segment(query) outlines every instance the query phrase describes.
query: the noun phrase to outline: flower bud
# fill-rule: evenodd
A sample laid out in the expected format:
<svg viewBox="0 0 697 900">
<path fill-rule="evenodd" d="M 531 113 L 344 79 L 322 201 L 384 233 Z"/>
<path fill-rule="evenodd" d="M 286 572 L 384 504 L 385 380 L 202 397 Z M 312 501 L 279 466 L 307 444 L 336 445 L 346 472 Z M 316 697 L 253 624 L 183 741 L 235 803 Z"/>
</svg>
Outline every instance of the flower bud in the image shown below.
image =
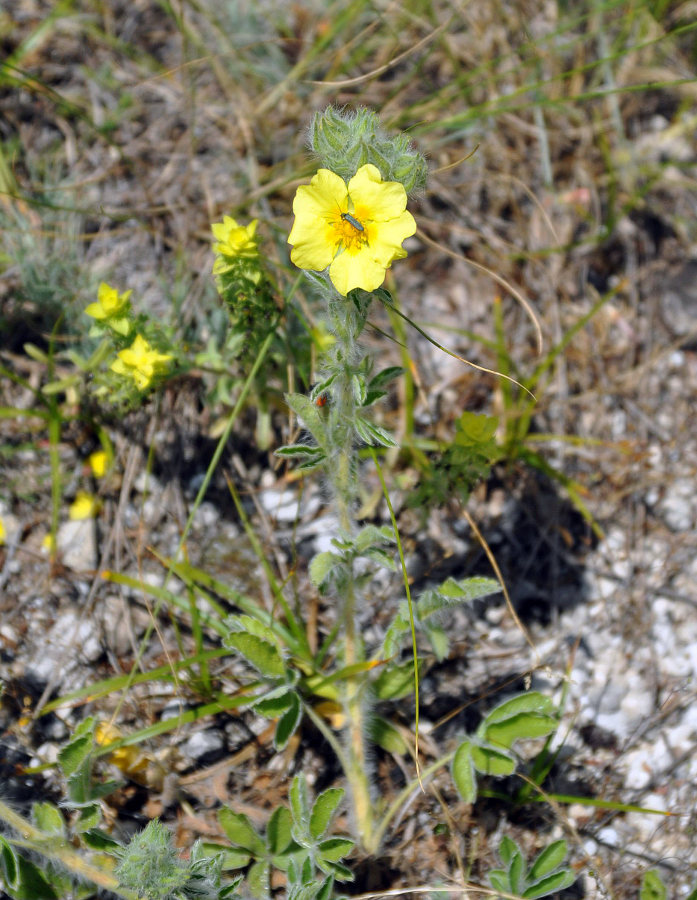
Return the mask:
<svg viewBox="0 0 697 900">
<path fill-rule="evenodd" d="M 422 189 L 426 184 L 427 166 L 424 157 L 414 148 L 407 135 L 402 133 L 391 137 L 381 129 L 377 113 L 361 107 L 355 112 L 335 109 L 331 106 L 315 114 L 310 126 L 309 143 L 324 168 L 329 169 L 347 181 L 365 164 L 372 164 L 377 167 L 384 181 L 396 181 L 403 184 L 408 195 Z"/>
</svg>

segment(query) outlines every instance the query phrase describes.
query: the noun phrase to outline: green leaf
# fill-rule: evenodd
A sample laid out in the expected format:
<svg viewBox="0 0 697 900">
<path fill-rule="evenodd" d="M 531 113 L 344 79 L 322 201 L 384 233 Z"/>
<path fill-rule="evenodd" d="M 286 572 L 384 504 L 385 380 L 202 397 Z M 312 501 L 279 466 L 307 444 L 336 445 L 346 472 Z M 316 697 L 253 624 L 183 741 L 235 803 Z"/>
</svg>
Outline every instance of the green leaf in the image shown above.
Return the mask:
<svg viewBox="0 0 697 900">
<path fill-rule="evenodd" d="M 312 584 L 316 587 L 321 587 L 326 581 L 329 576 L 338 566 L 343 565 L 343 560 L 341 556 L 330 551 L 323 551 L 315 555 L 310 562 L 309 573 Z"/>
<path fill-rule="evenodd" d="M 540 898 L 559 891 L 571 886 L 576 880 L 574 873 L 567 869 L 546 876 L 534 885 L 527 888 L 522 895 L 527 900 L 534 900 L 534 898 Z"/>
<path fill-rule="evenodd" d="M 258 861 L 251 866 L 247 874 L 247 882 L 251 895 L 257 900 L 265 900 L 270 896 L 269 891 L 269 881 L 270 865 L 268 861 Z"/>
<path fill-rule="evenodd" d="M 541 851 L 530 868 L 529 875 L 529 880 L 533 881 L 548 875 L 562 864 L 567 852 L 567 844 L 565 840 L 558 840 L 550 844 Z"/>
<path fill-rule="evenodd" d="M 646 871 L 642 880 L 640 891 L 640 900 L 666 900 L 667 894 L 665 886 L 657 870 L 654 869 Z"/>
<path fill-rule="evenodd" d="M 512 717 L 506 721 L 497 723 L 486 728 L 486 739 L 495 745 L 510 748 L 516 740 L 530 739 L 547 735 L 555 731 L 558 725 L 557 719 L 552 717 L 523 714 Z"/>
<path fill-rule="evenodd" d="M 507 872 L 503 870 L 497 869 L 495 870 L 490 870 L 487 877 L 493 889 L 502 893 L 510 893 L 510 887 Z"/>
<path fill-rule="evenodd" d="M 63 836 L 65 833 L 65 824 L 62 816 L 59 810 L 51 804 L 46 802 L 37 802 L 32 805 L 32 817 L 37 827 L 42 831 L 48 834 L 54 834 Z"/>
<path fill-rule="evenodd" d="M 434 653 L 439 662 L 444 660 L 448 656 L 450 645 L 450 640 L 447 633 L 443 627 L 437 624 L 426 622 L 423 626 Z"/>
<path fill-rule="evenodd" d="M 335 788 L 329 788 L 320 794 L 316 799 L 312 809 L 309 824 L 309 832 L 312 838 L 316 841 L 321 839 L 328 829 L 338 806 L 343 798 L 344 794 L 343 789 Z"/>
<path fill-rule="evenodd" d="M 333 875 L 329 875 L 321 885 L 315 896 L 315 900 L 331 900 L 333 893 L 334 879 Z"/>
<path fill-rule="evenodd" d="M 414 691 L 414 671 L 413 660 L 404 663 L 387 665 L 380 673 L 374 681 L 374 690 L 378 700 L 394 700 L 403 698 Z"/>
<path fill-rule="evenodd" d="M 472 743 L 468 741 L 464 741 L 457 749 L 453 758 L 452 771 L 452 776 L 458 791 L 465 802 L 470 803 L 474 803 L 477 796 L 477 787 L 475 771 L 472 756 Z"/>
<path fill-rule="evenodd" d="M 374 446 L 395 447 L 399 445 L 387 430 L 366 420 L 361 417 L 357 417 L 354 423 L 355 430 L 361 439 L 369 446 Z"/>
<path fill-rule="evenodd" d="M 236 650 L 263 676 L 271 678 L 283 678 L 286 671 L 284 662 L 278 649 L 269 642 L 252 634 L 241 632 L 230 632 L 224 640 L 225 646 Z"/>
<path fill-rule="evenodd" d="M 0 836 L 0 866 L 1 864 L 4 880 L 10 889 L 16 887 L 18 874 L 16 857 L 13 849 L 6 839 Z"/>
<path fill-rule="evenodd" d="M 80 811 L 80 815 L 74 827 L 77 832 L 80 833 L 97 827 L 101 820 L 101 806 L 96 803 L 84 808 Z"/>
<path fill-rule="evenodd" d="M 233 845 L 241 847 L 259 857 L 263 857 L 266 852 L 265 844 L 251 824 L 247 816 L 234 812 L 227 807 L 222 807 L 218 812 L 218 821 L 229 840 Z"/>
<path fill-rule="evenodd" d="M 290 739 L 295 732 L 302 718 L 302 709 L 297 694 L 291 692 L 289 709 L 279 719 L 274 738 L 274 746 L 277 751 L 284 749 Z"/>
<path fill-rule="evenodd" d="M 325 447 L 327 443 L 326 431 L 322 416 L 319 409 L 309 397 L 301 394 L 286 394 L 285 398 L 288 405 L 314 437 L 320 447 Z"/>
<path fill-rule="evenodd" d="M 484 577 L 472 577 L 458 581 L 450 577 L 441 585 L 424 593 L 417 602 L 418 613 L 421 620 L 459 603 L 469 602 L 502 591 L 499 582 L 493 579 Z"/>
<path fill-rule="evenodd" d="M 296 775 L 291 784 L 289 795 L 294 823 L 304 831 L 308 828 L 310 813 L 307 785 L 304 775 Z"/>
<path fill-rule="evenodd" d="M 249 864 L 251 857 L 249 852 L 238 848 L 231 848 L 228 846 L 207 842 L 203 842 L 202 846 L 204 851 L 211 857 L 218 856 L 222 856 L 222 868 L 226 871 L 234 870 L 245 867 Z"/>
<path fill-rule="evenodd" d="M 16 886 L 13 890 L 15 900 L 58 900 L 58 895 L 42 871 L 33 863 L 21 855 L 16 856 L 17 867 Z"/>
<path fill-rule="evenodd" d="M 394 544 L 396 539 L 393 530 L 391 526 L 385 526 L 377 527 L 373 525 L 369 525 L 364 527 L 359 531 L 354 540 L 354 545 L 357 553 L 363 553 L 370 547 L 374 545 L 378 546 L 387 543 Z"/>
<path fill-rule="evenodd" d="M 403 367 L 393 366 L 384 369 L 371 379 L 368 385 L 369 391 L 379 390 L 391 381 L 403 374 L 405 370 Z"/>
<path fill-rule="evenodd" d="M 292 817 L 290 811 L 285 807 L 276 807 L 269 820 L 266 831 L 267 842 L 269 851 L 274 855 L 279 855 L 285 852 L 293 842 L 292 835 Z"/>
<path fill-rule="evenodd" d="M 512 857 L 508 869 L 508 877 L 511 891 L 517 894 L 521 892 L 524 887 L 526 867 L 525 860 L 520 850 L 516 846 L 516 850 Z"/>
<path fill-rule="evenodd" d="M 266 696 L 253 704 L 253 709 L 268 718 L 276 718 L 280 716 L 288 710 L 292 703 L 293 694 L 289 691 L 278 693 L 272 691 L 270 696 Z"/>
<path fill-rule="evenodd" d="M 59 751 L 58 756 L 58 762 L 65 776 L 68 777 L 72 775 L 76 772 L 89 756 L 92 750 L 93 744 L 91 733 L 73 740 Z"/>
<path fill-rule="evenodd" d="M 506 834 L 501 840 L 498 849 L 499 856 L 504 864 L 508 867 L 515 853 L 519 851 L 517 844 Z"/>
<path fill-rule="evenodd" d="M 338 862 L 352 851 L 356 843 L 351 839 L 339 837 L 332 837 L 321 842 L 318 847 L 318 852 L 324 861 L 333 862 Z"/>
<path fill-rule="evenodd" d="M 320 451 L 316 445 L 302 444 L 294 444 L 292 445 L 285 445 L 278 448 L 274 451 L 276 456 L 289 457 L 312 457 L 317 455 Z"/>
<path fill-rule="evenodd" d="M 552 715 L 556 711 L 553 703 L 550 698 L 536 691 L 529 691 L 505 701 L 488 713 L 484 721 L 489 725 L 512 717 L 521 713 L 534 713 L 546 715 Z"/>
<path fill-rule="evenodd" d="M 317 864 L 320 869 L 327 874 L 332 874 L 337 880 L 345 882 L 350 882 L 354 880 L 354 874 L 350 868 L 340 862 L 334 862 L 318 857 Z"/>
<path fill-rule="evenodd" d="M 406 753 L 408 749 L 407 745 L 401 734 L 392 724 L 382 717 L 374 715 L 372 715 L 368 724 L 369 737 L 372 742 L 388 752 L 393 754 L 402 755 Z"/>
<path fill-rule="evenodd" d="M 498 776 L 506 776 L 512 774 L 515 770 L 517 761 L 506 754 L 497 750 L 472 744 L 471 749 L 471 755 L 472 761 L 476 769 L 483 774 Z"/>
<path fill-rule="evenodd" d="M 82 833 L 82 839 L 88 848 L 96 851 L 114 853 L 121 845 L 107 834 L 98 828 L 93 828 Z"/>
</svg>

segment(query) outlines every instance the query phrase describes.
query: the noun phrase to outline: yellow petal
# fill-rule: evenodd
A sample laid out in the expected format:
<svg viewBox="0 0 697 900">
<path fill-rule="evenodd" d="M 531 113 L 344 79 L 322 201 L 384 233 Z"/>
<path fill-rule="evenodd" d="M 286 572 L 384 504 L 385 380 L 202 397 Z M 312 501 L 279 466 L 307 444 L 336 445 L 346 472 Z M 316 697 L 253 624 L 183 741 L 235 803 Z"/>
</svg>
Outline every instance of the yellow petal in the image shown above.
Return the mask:
<svg viewBox="0 0 697 900">
<path fill-rule="evenodd" d="M 364 250 L 356 254 L 344 252 L 336 256 L 329 269 L 330 278 L 338 292 L 344 296 L 352 289 L 361 288 L 367 291 L 375 290 L 384 282 L 386 266 L 372 259 L 369 253 Z"/>
<path fill-rule="evenodd" d="M 383 182 L 379 170 L 372 164 L 363 165 L 349 182 L 348 191 L 357 217 L 362 221 L 368 221 L 383 222 L 397 217 L 406 209 L 407 197 L 404 186 L 398 182 Z"/>
</svg>

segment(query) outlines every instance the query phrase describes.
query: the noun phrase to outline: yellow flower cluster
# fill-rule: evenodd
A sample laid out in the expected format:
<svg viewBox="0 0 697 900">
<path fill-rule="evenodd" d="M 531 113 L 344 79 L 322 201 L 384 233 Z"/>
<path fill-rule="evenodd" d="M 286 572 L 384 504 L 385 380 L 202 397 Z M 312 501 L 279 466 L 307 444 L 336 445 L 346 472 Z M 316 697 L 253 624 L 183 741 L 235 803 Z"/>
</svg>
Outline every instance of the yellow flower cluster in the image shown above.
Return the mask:
<svg viewBox="0 0 697 900">
<path fill-rule="evenodd" d="M 166 370 L 166 364 L 173 358 L 171 354 L 163 354 L 154 349 L 145 338 L 138 334 L 130 347 L 120 351 L 116 359 L 110 366 L 111 370 L 122 375 L 132 377 L 138 389 L 143 390 L 148 387 L 155 376 Z"/>
<path fill-rule="evenodd" d="M 130 331 L 131 323 L 127 315 L 130 308 L 129 299 L 132 291 L 128 290 L 120 295 L 117 290 L 103 281 L 99 286 L 97 302 L 89 304 L 85 309 L 85 313 L 98 321 L 106 324 L 115 331 L 126 337 Z"/>
</svg>

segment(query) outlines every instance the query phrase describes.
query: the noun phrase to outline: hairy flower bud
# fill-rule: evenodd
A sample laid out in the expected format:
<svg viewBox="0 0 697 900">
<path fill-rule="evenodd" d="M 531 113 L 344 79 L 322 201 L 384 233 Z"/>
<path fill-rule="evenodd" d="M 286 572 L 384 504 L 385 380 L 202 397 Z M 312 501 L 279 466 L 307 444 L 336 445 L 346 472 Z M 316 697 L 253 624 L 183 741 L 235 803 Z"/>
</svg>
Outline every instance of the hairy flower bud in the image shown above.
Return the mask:
<svg viewBox="0 0 697 900">
<path fill-rule="evenodd" d="M 412 145 L 407 135 L 389 136 L 380 128 L 378 114 L 362 107 L 354 112 L 339 110 L 331 106 L 315 114 L 310 126 L 310 145 L 324 167 L 334 172 L 347 182 L 364 164 L 372 164 L 378 169 L 384 181 L 400 181 L 409 195 L 425 187 L 427 173 L 426 160 Z"/>
</svg>

